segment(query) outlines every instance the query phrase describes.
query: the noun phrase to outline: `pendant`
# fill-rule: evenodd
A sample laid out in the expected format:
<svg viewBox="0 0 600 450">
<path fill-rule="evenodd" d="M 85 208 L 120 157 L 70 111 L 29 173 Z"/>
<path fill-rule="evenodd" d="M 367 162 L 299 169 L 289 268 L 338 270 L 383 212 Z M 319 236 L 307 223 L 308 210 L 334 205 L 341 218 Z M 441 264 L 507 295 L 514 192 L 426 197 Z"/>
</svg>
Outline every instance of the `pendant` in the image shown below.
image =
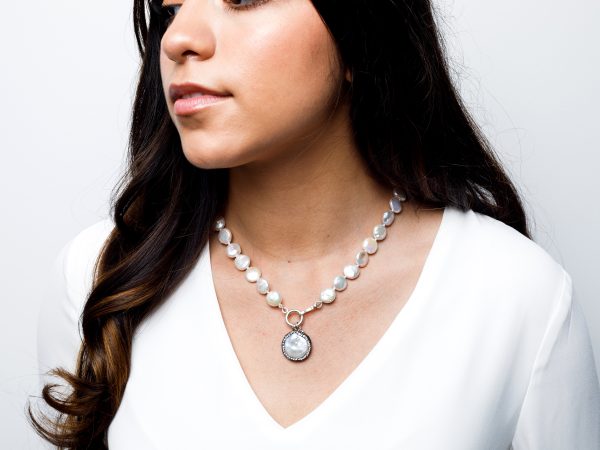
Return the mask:
<svg viewBox="0 0 600 450">
<path fill-rule="evenodd" d="M 282 352 L 287 359 L 293 361 L 301 361 L 305 359 L 309 356 L 311 349 L 311 341 L 308 335 L 298 327 L 294 327 L 294 329 L 285 335 L 282 341 Z"/>
<path fill-rule="evenodd" d="M 286 334 L 283 339 L 281 345 L 283 354 L 288 360 L 295 361 L 301 361 L 307 358 L 310 353 L 312 345 L 309 337 L 300 327 L 304 317 L 304 311 L 300 311 L 295 309 L 289 310 L 285 309 L 285 320 L 288 325 L 292 327 L 292 331 Z M 298 319 L 295 323 L 289 319 L 292 314 L 298 315 Z"/>
</svg>

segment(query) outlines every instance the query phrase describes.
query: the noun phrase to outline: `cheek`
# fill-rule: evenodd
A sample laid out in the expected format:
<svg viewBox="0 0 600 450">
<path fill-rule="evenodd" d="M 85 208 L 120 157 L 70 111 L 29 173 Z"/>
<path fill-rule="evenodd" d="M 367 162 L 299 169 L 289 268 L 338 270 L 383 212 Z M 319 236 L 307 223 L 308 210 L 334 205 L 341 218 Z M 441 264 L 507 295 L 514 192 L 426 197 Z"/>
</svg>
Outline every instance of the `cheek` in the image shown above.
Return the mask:
<svg viewBox="0 0 600 450">
<path fill-rule="evenodd" d="M 170 113 L 179 132 L 185 157 L 194 165 L 207 168 L 231 167 L 274 155 L 282 151 L 291 150 L 290 145 L 322 128 L 331 111 L 332 101 L 343 76 L 338 66 L 335 45 L 320 17 L 310 1 L 285 3 L 281 8 L 265 9 L 265 14 L 247 15 L 248 21 L 228 22 L 218 29 L 216 52 L 208 59 L 190 65 L 188 73 L 202 80 L 213 81 L 231 92 L 234 97 L 231 104 L 193 124 L 189 122 L 184 126 Z M 161 52 L 160 59 L 160 70 L 163 81 L 163 90 L 180 67 Z"/>
<path fill-rule="evenodd" d="M 168 90 L 169 84 L 173 81 L 173 76 L 176 71 L 175 68 L 175 63 L 166 56 L 164 52 L 161 51 L 159 57 L 160 72 L 162 91 L 169 113 L 175 124 L 178 124 L 173 115 L 171 103 L 168 99 Z"/>
<path fill-rule="evenodd" d="M 340 81 L 334 44 L 319 16 L 312 7 L 299 10 L 293 8 L 290 15 L 255 28 L 253 32 L 242 37 L 232 60 L 238 69 L 234 85 L 237 89 L 237 101 L 245 116 L 253 118 L 252 123 L 277 130 L 290 132 L 289 127 L 308 126 L 307 122 L 320 123 L 330 110 L 332 98 Z"/>
<path fill-rule="evenodd" d="M 166 85 L 168 78 L 167 74 L 169 73 L 169 68 L 172 61 L 167 58 L 164 53 L 164 52 L 161 51 L 159 55 L 160 66 L 161 84 L 162 82 L 163 92 L 167 91 L 166 90 Z"/>
</svg>

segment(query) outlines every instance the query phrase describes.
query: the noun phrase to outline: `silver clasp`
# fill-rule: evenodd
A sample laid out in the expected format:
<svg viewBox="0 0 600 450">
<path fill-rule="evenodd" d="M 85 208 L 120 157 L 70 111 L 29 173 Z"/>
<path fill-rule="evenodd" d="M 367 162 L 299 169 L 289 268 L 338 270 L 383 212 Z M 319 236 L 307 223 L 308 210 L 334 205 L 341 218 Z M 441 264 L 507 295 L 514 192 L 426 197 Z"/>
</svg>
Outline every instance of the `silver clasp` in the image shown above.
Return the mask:
<svg viewBox="0 0 600 450">
<path fill-rule="evenodd" d="M 285 316 L 285 320 L 288 325 L 293 328 L 296 328 L 300 326 L 303 321 L 304 313 L 305 312 L 295 309 L 291 309 L 286 312 Z M 290 322 L 289 317 L 292 313 L 294 313 L 298 314 L 299 318 L 299 320 L 295 323 Z"/>
</svg>

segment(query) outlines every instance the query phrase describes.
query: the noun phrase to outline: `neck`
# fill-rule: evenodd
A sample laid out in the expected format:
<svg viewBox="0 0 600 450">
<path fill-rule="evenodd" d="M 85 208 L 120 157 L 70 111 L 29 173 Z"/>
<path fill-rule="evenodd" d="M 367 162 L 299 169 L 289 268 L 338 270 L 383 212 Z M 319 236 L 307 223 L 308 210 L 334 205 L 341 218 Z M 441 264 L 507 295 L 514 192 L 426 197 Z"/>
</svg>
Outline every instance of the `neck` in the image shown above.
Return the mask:
<svg viewBox="0 0 600 450">
<path fill-rule="evenodd" d="M 363 239 L 371 234 L 373 226 L 381 221 L 381 215 L 386 209 L 393 190 L 377 182 L 369 175 L 348 130 L 344 133 L 326 132 L 310 146 L 297 151 L 286 151 L 285 155 L 232 168 L 229 173 L 229 195 L 224 214 L 227 226 L 233 232 L 233 242 L 239 243 L 243 253 L 251 255 L 254 260 L 270 261 L 274 264 L 295 262 L 306 263 L 331 258 L 338 261 L 344 261 L 358 249 Z"/>
</svg>

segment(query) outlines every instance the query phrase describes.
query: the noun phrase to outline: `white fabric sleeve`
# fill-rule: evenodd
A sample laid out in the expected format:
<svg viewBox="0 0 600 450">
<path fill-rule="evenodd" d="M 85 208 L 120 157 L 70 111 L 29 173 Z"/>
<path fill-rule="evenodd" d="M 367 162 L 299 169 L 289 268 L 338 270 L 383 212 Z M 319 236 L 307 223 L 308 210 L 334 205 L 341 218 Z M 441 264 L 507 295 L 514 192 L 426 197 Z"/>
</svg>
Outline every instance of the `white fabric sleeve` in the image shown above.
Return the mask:
<svg viewBox="0 0 600 450">
<path fill-rule="evenodd" d="M 78 313 L 68 294 L 65 269 L 68 256 L 73 240 L 64 245 L 48 268 L 50 275 L 44 290 L 37 321 L 37 346 L 38 378 L 37 388 L 30 399 L 30 405 L 33 413 L 39 420 L 45 418 L 57 419 L 57 412 L 44 402 L 41 397 L 41 392 L 45 384 L 49 383 L 61 385 L 60 391 L 67 392 L 64 380 L 46 374 L 49 370 L 58 367 L 62 367 L 70 371 L 74 370 L 78 351 L 81 342 L 78 329 Z M 57 448 L 34 433 L 35 444 L 32 448 L 48 450 Z"/>
<path fill-rule="evenodd" d="M 42 382 L 48 381 L 44 374 L 52 368 L 61 367 L 74 372 L 79 349 L 82 341 L 81 334 L 80 317 L 93 283 L 93 269 L 101 249 L 113 226 L 111 219 L 104 219 L 86 228 L 65 244 L 56 257 L 52 268 L 51 281 L 43 297 L 38 322 L 38 366 Z"/>
<path fill-rule="evenodd" d="M 69 260 L 70 251 L 74 242 L 74 238 L 66 244 L 60 251 L 53 264 L 50 283 L 44 295 L 39 315 L 37 344 L 38 348 L 38 366 L 42 383 L 50 380 L 44 375 L 48 370 L 58 367 L 62 367 L 70 371 L 74 370 L 77 356 L 81 342 L 79 327 L 79 316 L 81 312 L 74 303 L 70 297 L 66 271 Z"/>
<path fill-rule="evenodd" d="M 515 450 L 600 450 L 600 388 L 588 328 L 580 305 L 573 298 L 573 287 L 570 275 L 563 270 L 564 279 L 563 288 L 548 324 L 535 360 L 527 391 L 523 403 L 511 448 Z"/>
</svg>

